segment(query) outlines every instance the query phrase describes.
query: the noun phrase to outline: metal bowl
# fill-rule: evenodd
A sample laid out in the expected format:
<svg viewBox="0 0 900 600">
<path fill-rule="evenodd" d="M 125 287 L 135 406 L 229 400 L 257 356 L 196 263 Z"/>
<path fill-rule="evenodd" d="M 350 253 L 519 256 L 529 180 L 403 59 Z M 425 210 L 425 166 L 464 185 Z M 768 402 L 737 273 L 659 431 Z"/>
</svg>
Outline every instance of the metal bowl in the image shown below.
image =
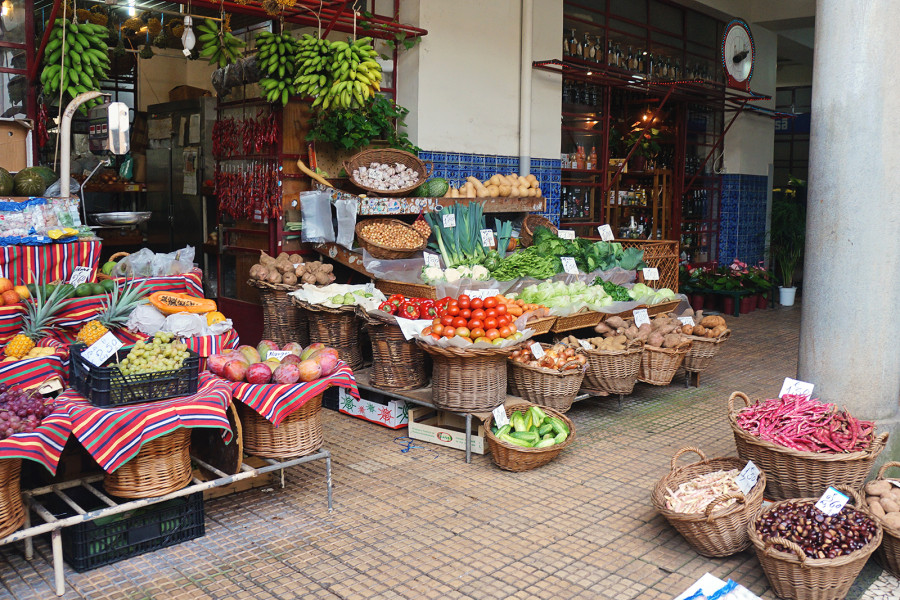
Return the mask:
<svg viewBox="0 0 900 600">
<path fill-rule="evenodd" d="M 100 225 L 111 226 L 116 226 L 137 225 L 147 222 L 150 218 L 152 213 L 148 211 L 144 212 L 120 212 L 98 213 L 92 215 L 95 222 Z"/>
</svg>

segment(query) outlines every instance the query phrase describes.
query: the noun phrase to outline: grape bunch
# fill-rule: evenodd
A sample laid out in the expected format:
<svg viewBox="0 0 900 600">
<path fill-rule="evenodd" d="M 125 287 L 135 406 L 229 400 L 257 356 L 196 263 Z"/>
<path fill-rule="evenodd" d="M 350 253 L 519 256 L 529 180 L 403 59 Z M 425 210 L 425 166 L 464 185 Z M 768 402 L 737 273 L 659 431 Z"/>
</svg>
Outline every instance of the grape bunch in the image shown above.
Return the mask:
<svg viewBox="0 0 900 600">
<path fill-rule="evenodd" d="M 52 401 L 46 401 L 37 391 L 27 392 L 14 387 L 10 387 L 5 384 L 0 384 L 0 439 L 5 439 L 17 433 L 31 433 L 40 425 L 41 421 L 51 413 L 53 409 Z"/>
<path fill-rule="evenodd" d="M 185 360 L 189 355 L 187 347 L 183 342 L 175 341 L 173 333 L 157 332 L 150 341 L 139 341 L 132 348 L 127 356 L 116 365 L 123 375 L 131 375 L 174 370 L 180 368 Z"/>
</svg>

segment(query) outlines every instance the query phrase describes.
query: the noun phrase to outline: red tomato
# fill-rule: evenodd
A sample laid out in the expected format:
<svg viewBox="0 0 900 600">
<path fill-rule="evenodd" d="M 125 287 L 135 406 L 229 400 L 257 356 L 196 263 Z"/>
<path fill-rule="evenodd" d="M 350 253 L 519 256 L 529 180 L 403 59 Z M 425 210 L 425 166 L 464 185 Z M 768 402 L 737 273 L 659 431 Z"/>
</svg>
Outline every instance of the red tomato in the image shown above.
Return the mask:
<svg viewBox="0 0 900 600">
<path fill-rule="evenodd" d="M 428 326 L 423 329 L 422 334 L 423 336 L 428 335 L 429 335 L 433 332 L 433 328 L 432 326 Z"/>
<path fill-rule="evenodd" d="M 485 298 L 483 302 L 483 306 L 486 308 L 492 308 L 497 306 L 498 305 L 498 301 L 496 297 L 494 296 L 490 296 L 492 297 Z"/>
<path fill-rule="evenodd" d="M 491 318 L 499 316 L 498 315 L 498 311 L 494 308 L 490 308 L 485 311 L 485 313 L 487 318 Z"/>
<path fill-rule="evenodd" d="M 448 338 L 452 338 L 456 335 L 454 327 L 445 327 L 443 332 L 443 336 Z"/>
<path fill-rule="evenodd" d="M 500 337 L 499 331 L 495 328 L 491 328 L 493 329 L 488 329 L 485 334 L 488 339 L 493 340 L 499 337 Z"/>
<path fill-rule="evenodd" d="M 437 334 L 433 333 L 432 332 L 431 337 L 435 340 L 440 340 L 441 338 L 441 336 Z"/>
<path fill-rule="evenodd" d="M 461 337 L 468 338 L 470 335 L 470 331 L 467 327 L 463 326 L 456 329 L 456 335 Z"/>
<path fill-rule="evenodd" d="M 452 327 L 457 328 L 466 327 L 467 323 L 466 319 L 460 316 L 455 318 L 454 318 L 452 323 Z"/>
<path fill-rule="evenodd" d="M 483 300 L 479 298 L 475 298 L 470 301 L 470 307 L 473 311 L 477 309 L 481 309 L 483 306 Z"/>
<path fill-rule="evenodd" d="M 484 328 L 487 330 L 496 329 L 498 326 L 498 322 L 496 318 L 489 317 L 484 320 Z"/>
<path fill-rule="evenodd" d="M 467 308 L 461 308 L 459 315 L 461 317 L 467 320 L 471 318 L 471 312 L 472 311 Z"/>
<path fill-rule="evenodd" d="M 432 322 L 432 326 L 440 325 L 441 321 L 440 317 L 435 317 Z"/>
<path fill-rule="evenodd" d="M 483 328 L 483 322 L 481 319 L 477 319 L 473 318 L 468 323 L 468 327 L 471 329 L 479 329 Z"/>
<path fill-rule="evenodd" d="M 511 323 L 511 319 L 509 315 L 502 315 L 497 318 L 498 327 L 499 326 L 503 326 L 508 325 Z"/>
<path fill-rule="evenodd" d="M 470 297 L 466 295 L 459 296 L 457 301 L 460 309 L 469 308 L 470 304 Z"/>
<path fill-rule="evenodd" d="M 445 328 L 444 324 L 439 323 L 437 324 L 432 326 L 432 332 L 439 335 L 442 335 Z"/>
<path fill-rule="evenodd" d="M 441 324 L 446 327 L 448 326 L 452 326 L 453 321 L 454 317 L 449 315 L 444 315 L 440 320 Z"/>
<path fill-rule="evenodd" d="M 499 329 L 499 336 L 505 338 L 509 337 L 509 336 L 513 334 L 508 326 L 504 326 Z"/>
<path fill-rule="evenodd" d="M 473 319 L 477 319 L 482 320 L 486 317 L 486 315 L 485 311 L 479 308 L 477 309 L 473 309 L 471 314 L 471 318 Z"/>
<path fill-rule="evenodd" d="M 474 339 L 485 336 L 485 330 L 482 328 L 473 328 L 475 329 L 471 329 L 470 334 L 471 338 Z"/>
<path fill-rule="evenodd" d="M 498 315 L 502 315 L 507 313 L 507 305 L 503 303 L 499 303 L 496 307 L 496 311 Z"/>
<path fill-rule="evenodd" d="M 513 334 L 517 332 L 517 328 L 514 322 L 511 322 L 508 326 Z"/>
<path fill-rule="evenodd" d="M 452 316 L 458 316 L 460 311 L 458 305 L 452 304 L 446 309 L 445 314 Z"/>
</svg>

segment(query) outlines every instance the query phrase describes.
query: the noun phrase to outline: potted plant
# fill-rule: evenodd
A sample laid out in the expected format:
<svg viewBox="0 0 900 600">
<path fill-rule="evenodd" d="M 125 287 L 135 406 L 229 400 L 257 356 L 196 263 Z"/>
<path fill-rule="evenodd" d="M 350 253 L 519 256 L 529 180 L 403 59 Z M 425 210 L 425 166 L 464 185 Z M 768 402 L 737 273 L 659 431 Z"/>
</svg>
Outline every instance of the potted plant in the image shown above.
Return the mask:
<svg viewBox="0 0 900 600">
<path fill-rule="evenodd" d="M 624 138 L 625 152 L 630 151 L 631 147 L 636 145 L 635 149 L 632 155 L 632 169 L 639 172 L 645 170 L 648 161 L 656 157 L 661 148 L 658 142 L 660 134 L 660 130 L 652 127 L 644 130 L 644 125 L 640 121 L 633 126 L 632 131 Z"/>
<path fill-rule="evenodd" d="M 804 186 L 805 182 L 791 178 L 791 185 L 781 194 L 773 200 L 770 233 L 770 250 L 776 271 L 780 275 L 779 303 L 785 306 L 793 305 L 797 288 L 794 284 L 794 274 L 802 258 L 805 240 L 805 205 L 798 197 L 797 188 Z"/>
</svg>

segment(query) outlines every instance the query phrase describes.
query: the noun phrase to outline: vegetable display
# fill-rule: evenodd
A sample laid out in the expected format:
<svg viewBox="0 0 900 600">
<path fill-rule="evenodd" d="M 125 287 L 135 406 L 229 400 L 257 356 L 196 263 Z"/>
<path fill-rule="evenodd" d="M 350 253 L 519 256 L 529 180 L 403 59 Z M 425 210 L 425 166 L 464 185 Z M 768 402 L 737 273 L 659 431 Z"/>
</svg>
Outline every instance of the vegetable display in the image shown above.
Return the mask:
<svg viewBox="0 0 900 600">
<path fill-rule="evenodd" d="M 675 294 L 670 288 L 664 288 L 657 290 L 649 287 L 642 283 L 636 283 L 629 292 L 629 295 L 632 300 L 651 305 L 660 304 L 675 299 Z"/>
<path fill-rule="evenodd" d="M 535 357 L 530 347 L 516 350 L 510 355 L 509 360 L 531 367 L 540 368 L 561 372 L 583 369 L 587 359 L 581 348 L 570 346 L 564 343 L 557 343 L 545 349 L 542 358 Z"/>
<path fill-rule="evenodd" d="M 630 294 L 629 290 L 623 286 L 615 284 L 609 281 L 605 281 L 599 276 L 594 280 L 594 285 L 601 285 L 606 293 L 615 301 L 629 301 L 633 299 Z"/>
<path fill-rule="evenodd" d="M 703 513 L 712 501 L 724 495 L 742 493 L 734 480 L 740 472 L 736 469 L 732 469 L 727 471 L 721 470 L 701 475 L 689 481 L 681 483 L 675 491 L 667 488 L 666 501 L 666 508 L 681 513 L 692 514 Z M 720 510 L 736 504 L 736 498 L 732 498 L 717 505 Z"/>
<path fill-rule="evenodd" d="M 415 249 L 421 247 L 423 244 L 422 236 L 415 230 L 402 224 L 380 221 L 367 222 L 361 227 L 360 234 L 365 240 L 386 247 L 401 249 Z"/>
<path fill-rule="evenodd" d="M 357 305 L 360 298 L 372 298 L 374 294 L 361 290 L 355 290 L 355 291 L 342 294 L 338 294 L 328 298 L 329 302 L 339 305 Z"/>
<path fill-rule="evenodd" d="M 778 537 L 794 542 L 800 546 L 806 556 L 816 559 L 834 558 L 849 554 L 866 546 L 877 532 L 877 524 L 862 512 L 846 505 L 838 514 L 829 517 L 814 507 L 814 502 L 789 501 L 778 505 L 760 515 L 756 521 L 755 526 L 763 540 Z M 775 548 L 783 552 L 794 554 L 781 544 L 775 543 Z"/>
<path fill-rule="evenodd" d="M 458 204 L 443 207 L 440 211 L 427 212 L 425 217 L 429 224 L 435 237 L 437 246 L 443 258 L 445 264 L 450 267 L 468 264 L 480 264 L 485 258 L 487 254 L 481 240 L 480 230 L 487 228 L 483 214 L 485 204 L 478 202 L 472 202 L 466 205 Z"/>
<path fill-rule="evenodd" d="M 544 282 L 527 286 L 516 297 L 522 299 L 525 303 L 542 304 L 551 308 L 567 307 L 581 303 L 598 308 L 611 304 L 612 300 L 606 293 L 601 286 L 590 286 L 579 281 L 568 283 L 558 281 L 554 282 Z"/>
<path fill-rule="evenodd" d="M 384 191 L 391 191 L 400 190 L 416 184 L 420 178 L 419 173 L 414 169 L 409 168 L 401 163 L 392 164 L 373 162 L 368 167 L 362 166 L 352 171 L 350 175 L 355 182 L 363 186 Z"/>
<path fill-rule="evenodd" d="M 332 374 L 338 369 L 338 354 L 336 350 L 321 343 L 312 343 L 304 350 L 299 343 L 289 342 L 281 347 L 280 351 L 290 353 L 279 358 L 268 353 L 279 350 L 279 346 L 274 342 L 263 339 L 257 347 L 243 345 L 227 353 L 211 355 L 207 361 L 208 369 L 214 374 L 230 381 L 258 384 L 292 384 L 300 382 L 309 382 Z"/>
<path fill-rule="evenodd" d="M 727 327 L 725 319 L 720 316 L 702 316 L 702 311 L 697 311 L 694 316 L 695 323 L 693 326 L 685 324 L 682 328 L 682 333 L 699 337 L 716 338 L 724 334 Z"/>
<path fill-rule="evenodd" d="M 491 275 L 487 268 L 481 265 L 458 265 L 460 266 L 443 269 L 439 267 L 423 267 L 421 279 L 427 283 L 441 282 L 455 283 L 461 279 L 470 279 L 474 281 L 488 281 Z"/>
<path fill-rule="evenodd" d="M 846 411 L 840 411 L 832 404 L 823 403 L 805 396 L 787 394 L 782 397 L 758 402 L 744 408 L 737 414 L 736 421 L 741 429 L 759 438 L 793 450 L 831 454 L 853 452 L 866 450 L 873 443 L 875 427 L 874 422 L 858 420 Z"/>
<path fill-rule="evenodd" d="M 260 261 L 249 269 L 250 279 L 271 284 L 282 284 L 293 286 L 300 284 L 309 284 L 321 286 L 328 285 L 334 282 L 333 265 L 316 261 L 305 263 L 300 255 L 282 252 L 277 258 L 269 255 L 263 251 L 260 255 Z"/>
<path fill-rule="evenodd" d="M 446 298 L 440 302 L 440 316 L 436 315 L 431 325 L 422 330 L 422 336 L 429 336 L 435 340 L 457 337 L 469 342 L 485 342 L 498 345 L 508 340 L 520 339 L 524 336 L 518 330 L 507 304 L 495 295 L 483 299 L 471 298 L 467 295 L 460 295 L 457 299 Z"/>
<path fill-rule="evenodd" d="M 558 258 L 543 254 L 539 250 L 532 246 L 521 251 L 513 253 L 501 260 L 496 268 L 491 271 L 492 277 L 499 281 L 507 281 L 527 277 L 532 277 L 538 279 L 549 279 L 557 273 L 561 264 Z"/>
<path fill-rule="evenodd" d="M 671 314 L 660 314 L 653 318 L 649 323 L 645 323 L 638 327 L 633 322 L 625 320 L 617 316 L 612 316 L 595 326 L 594 331 L 608 338 L 623 336 L 629 341 L 638 340 L 649 346 L 661 348 L 675 348 L 682 344 L 686 339 L 681 330 L 683 326 L 677 317 Z"/>
<path fill-rule="evenodd" d="M 888 480 L 877 480 L 868 482 L 865 487 L 867 505 L 871 513 L 889 527 L 900 530 L 900 487 L 895 486 Z"/>
<path fill-rule="evenodd" d="M 504 175 L 497 173 L 484 182 L 471 175 L 459 188 L 450 187 L 443 196 L 452 198 L 519 197 L 541 197 L 542 193 L 538 180 L 533 174 L 522 176 L 515 174 Z"/>
<path fill-rule="evenodd" d="M 599 269 L 604 271 L 617 267 L 627 270 L 634 270 L 644 265 L 643 258 L 643 250 L 636 248 L 624 249 L 620 243 L 600 241 L 592 242 L 583 238 L 577 238 L 570 240 L 560 238 L 549 229 L 545 227 L 540 226 L 535 229 L 532 246 L 540 253 L 544 255 L 559 257 L 572 257 L 581 272 L 589 273 Z M 558 268 L 556 272 L 562 272 L 561 263 L 557 257 Z"/>
<path fill-rule="evenodd" d="M 492 426 L 491 431 L 500 441 L 509 445 L 525 448 L 543 448 L 563 443 L 571 433 L 567 425 L 561 418 L 548 416 L 540 407 L 531 406 L 524 413 L 518 410 L 514 411 L 509 417 L 509 423 L 501 427 Z"/>
<path fill-rule="evenodd" d="M 618 335 L 606 337 L 594 337 L 581 340 L 572 335 L 569 335 L 561 340 L 563 343 L 581 346 L 581 341 L 590 345 L 591 349 L 607 351 L 622 351 L 626 350 L 629 339 L 624 335 Z"/>
</svg>

